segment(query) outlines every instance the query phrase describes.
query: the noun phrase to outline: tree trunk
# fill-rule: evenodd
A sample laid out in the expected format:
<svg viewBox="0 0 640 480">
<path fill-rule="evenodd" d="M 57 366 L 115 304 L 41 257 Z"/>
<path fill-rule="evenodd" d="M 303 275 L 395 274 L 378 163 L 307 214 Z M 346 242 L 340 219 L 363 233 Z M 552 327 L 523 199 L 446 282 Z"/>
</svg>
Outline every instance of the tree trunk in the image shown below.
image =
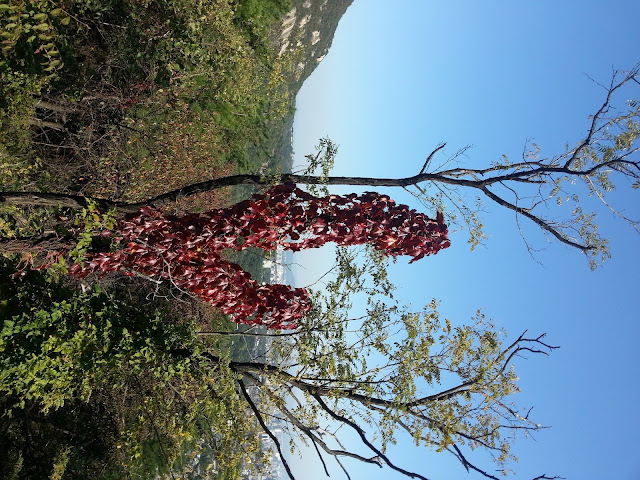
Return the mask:
<svg viewBox="0 0 640 480">
<path fill-rule="evenodd" d="M 153 206 L 158 207 L 183 198 L 229 186 L 244 184 L 248 185 L 265 186 L 270 184 L 263 176 L 248 174 L 239 174 L 205 181 L 180 188 L 143 201 L 133 203 L 117 202 L 104 199 L 89 199 L 83 196 L 67 194 L 31 192 L 0 192 L 0 203 L 21 206 L 34 206 L 79 209 L 87 207 L 89 200 L 94 201 L 99 208 L 105 210 L 115 208 L 118 213 L 132 213 L 144 206 Z M 318 176 L 310 176 L 290 174 L 282 174 L 280 178 L 282 183 L 306 184 L 351 185 L 379 187 L 384 186 L 404 187 L 431 180 L 449 183 L 439 175 L 424 174 L 403 178 L 342 177 L 334 177 L 322 178 Z M 456 179 L 455 184 L 459 185 L 465 183 Z"/>
<path fill-rule="evenodd" d="M 73 242 L 63 238 L 54 233 L 46 233 L 37 236 L 22 238 L 4 238 L 0 239 L 0 252 L 11 254 L 26 252 L 35 253 L 45 251 L 60 251 L 68 249 L 73 246 Z"/>
</svg>

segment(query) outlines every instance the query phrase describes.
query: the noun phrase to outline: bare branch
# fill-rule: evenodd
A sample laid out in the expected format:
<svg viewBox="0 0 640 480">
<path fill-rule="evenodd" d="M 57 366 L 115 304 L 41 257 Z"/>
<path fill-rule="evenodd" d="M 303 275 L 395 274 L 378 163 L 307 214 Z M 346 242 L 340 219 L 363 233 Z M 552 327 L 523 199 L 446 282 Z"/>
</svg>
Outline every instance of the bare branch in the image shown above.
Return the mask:
<svg viewBox="0 0 640 480">
<path fill-rule="evenodd" d="M 314 429 L 305 425 L 295 414 L 291 412 L 269 387 L 259 381 L 254 375 L 250 376 L 252 380 L 261 384 L 262 389 L 272 400 L 277 407 L 293 425 L 301 431 L 311 440 L 319 454 L 318 446 L 336 459 L 349 478 L 349 474 L 339 461 L 339 456 L 353 458 L 362 462 L 367 463 L 374 464 L 381 467 L 380 463 L 375 458 L 368 458 L 349 451 L 338 441 L 338 443 L 342 450 L 336 450 L 331 448 L 317 435 L 313 432 L 318 428 Z M 324 460 L 320 457 L 322 462 L 325 467 L 325 473 L 329 476 Z"/>
<path fill-rule="evenodd" d="M 585 148 L 591 144 L 594 136 L 598 130 L 604 128 L 604 126 L 598 126 L 598 123 L 602 116 L 608 109 L 611 103 L 611 99 L 614 93 L 630 80 L 635 80 L 638 75 L 638 66 L 636 66 L 619 82 L 615 82 L 618 72 L 614 73 L 610 86 L 606 89 L 607 93 L 605 100 L 596 113 L 592 117 L 591 125 L 585 138 L 579 146 L 574 150 L 572 155 L 567 160 L 564 165 L 567 168 L 581 155 Z"/>
<path fill-rule="evenodd" d="M 505 207 L 515 212 L 524 216 L 535 223 L 542 229 L 550 233 L 561 242 L 578 249 L 584 252 L 596 248 L 596 247 L 578 243 L 568 238 L 564 235 L 561 232 L 539 217 L 531 213 L 527 210 L 512 204 L 492 192 L 486 187 L 482 187 L 481 189 L 485 195 L 500 205 Z"/>
<path fill-rule="evenodd" d="M 280 444 L 276 436 L 273 434 L 264 421 L 260 412 L 248 393 L 241 379 L 238 383 L 241 393 L 249 405 L 264 432 L 270 437 L 276 446 L 278 452 L 281 460 L 291 480 L 295 480 L 295 478 L 282 451 Z"/>
<path fill-rule="evenodd" d="M 436 153 L 440 150 L 446 146 L 446 143 L 439 143 L 441 144 L 437 145 L 435 149 L 430 153 L 425 162 L 422 168 L 419 173 L 419 174 L 423 174 L 425 171 L 429 163 L 435 154 Z"/>
<path fill-rule="evenodd" d="M 500 480 L 497 476 L 492 475 L 476 466 L 468 461 L 461 451 L 458 446 L 454 443 L 452 446 L 455 452 L 454 455 L 458 457 L 461 462 L 467 470 L 471 469 L 479 473 L 485 477 L 494 480 Z"/>
<path fill-rule="evenodd" d="M 326 405 L 321 396 L 317 393 L 312 393 L 311 396 L 318 402 L 322 409 L 326 411 L 333 419 L 349 426 L 357 432 L 362 442 L 382 459 L 389 467 L 411 478 L 418 478 L 422 480 L 428 480 L 427 478 L 419 474 L 405 470 L 393 464 L 384 453 L 375 447 L 367 438 L 363 429 L 358 425 L 344 416 L 340 415 Z"/>
</svg>

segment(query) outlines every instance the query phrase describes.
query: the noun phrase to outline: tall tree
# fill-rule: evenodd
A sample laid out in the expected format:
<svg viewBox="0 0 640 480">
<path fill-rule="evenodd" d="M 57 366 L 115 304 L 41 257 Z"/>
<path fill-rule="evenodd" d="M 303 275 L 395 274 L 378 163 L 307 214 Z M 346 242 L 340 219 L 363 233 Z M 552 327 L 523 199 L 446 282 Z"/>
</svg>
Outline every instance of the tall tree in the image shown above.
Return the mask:
<svg viewBox="0 0 640 480">
<path fill-rule="evenodd" d="M 392 469 L 411 478 L 427 479 L 428 471 L 410 472 L 387 454 L 387 447 L 407 433 L 417 445 L 453 455 L 467 471 L 475 471 L 487 478 L 496 479 L 491 469 L 479 463 L 473 450 L 487 451 L 504 472 L 515 458 L 509 451 L 517 434 L 531 433 L 544 428 L 529 417 L 529 409 L 515 406 L 513 395 L 519 391 L 513 361 L 524 354 L 546 354 L 556 348 L 544 342 L 544 335 L 529 335 L 525 332 L 505 345 L 503 336 L 481 312 L 477 312 L 471 325 L 453 325 L 449 320 L 440 318 L 435 299 L 418 312 L 404 309 L 392 300 L 392 286 L 385 278 L 385 259 L 377 252 L 368 249 L 363 257 L 357 252 L 338 249 L 335 279 L 327 282 L 326 293 L 314 295 L 312 311 L 302 319 L 297 331 L 277 335 L 272 345 L 275 352 L 268 360 L 230 361 L 226 364 L 237 377 L 239 394 L 247 403 L 261 426 L 273 440 L 282 456 L 282 446 L 269 425 L 269 419 L 278 418 L 292 438 L 312 444 L 328 475 L 326 457 L 333 458 L 350 479 L 349 470 L 341 461 L 347 458 Z M 369 303 L 362 315 L 353 312 L 352 303 L 357 295 L 367 296 Z M 225 362 L 212 352 L 204 351 L 197 360 L 214 366 Z M 354 432 L 361 445 L 346 442 L 347 431 Z M 284 461 L 290 477 L 297 476 Z M 200 331 L 200 336 L 219 333 Z"/>
<path fill-rule="evenodd" d="M 510 449 L 517 433 L 530 433 L 544 428 L 529 417 L 529 409 L 515 406 L 516 378 L 512 363 L 526 353 L 545 354 L 554 349 L 539 335 L 523 334 L 502 346 L 504 338 L 479 311 L 468 326 L 440 319 L 435 300 L 418 313 L 404 308 L 393 300 L 393 287 L 386 277 L 386 255 L 370 247 L 362 255 L 352 250 L 338 250 L 335 280 L 328 281 L 325 293 L 312 294 L 312 309 L 299 320 L 298 329 L 282 333 L 242 332 L 267 338 L 270 354 L 247 360 L 237 359 L 209 340 L 224 338 L 230 332 L 205 330 L 186 319 L 177 325 L 142 305 L 131 307 L 123 300 L 101 292 L 75 293 L 46 284 L 42 273 L 31 271 L 13 281 L 4 275 L 0 315 L 4 320 L 0 335 L 0 360 L 4 374 L 0 380 L 5 410 L 13 413 L 0 423 L 0 443 L 8 445 L 14 470 L 21 468 L 19 460 L 33 458 L 32 448 L 16 434 L 17 423 L 24 420 L 28 432 L 57 431 L 70 458 L 69 471 L 86 470 L 75 436 L 92 437 L 75 423 L 72 431 L 59 424 L 72 406 L 84 406 L 87 416 L 96 408 L 110 434 L 93 463 L 121 472 L 132 463 L 158 461 L 144 478 L 152 478 L 155 467 L 179 474 L 192 466 L 183 453 L 202 450 L 199 441 L 214 449 L 219 468 L 224 468 L 225 478 L 236 478 L 247 448 L 257 450 L 254 422 L 272 439 L 290 478 L 299 477 L 286 460 L 274 423 L 285 429 L 295 442 L 305 441 L 314 446 L 328 473 L 327 456 L 333 458 L 350 479 L 345 457 L 392 469 L 411 478 L 427 479 L 428 471 L 412 472 L 396 462 L 386 447 L 406 434 L 422 447 L 452 454 L 464 468 L 494 479 L 493 470 L 481 464 L 472 451 L 481 449 L 492 455 L 500 469 L 507 469 L 512 459 Z M 367 309 L 357 313 L 351 308 L 357 294 L 368 297 Z M 349 429 L 356 433 L 362 445 L 349 444 L 343 436 Z M 48 438 L 44 458 L 56 457 L 57 447 Z M 144 454 L 144 444 L 156 445 Z M 46 462 L 37 471 L 47 470 Z"/>
<path fill-rule="evenodd" d="M 640 233 L 640 222 L 625 216 L 622 209 L 613 204 L 608 195 L 618 184 L 631 183 L 633 188 L 640 186 L 640 164 L 635 155 L 638 151 L 640 102 L 633 97 L 640 82 L 639 66 L 625 72 L 616 72 L 609 85 L 603 87 L 605 91 L 604 101 L 590 118 L 585 136 L 564 152 L 555 156 L 543 157 L 535 143 L 517 162 L 504 157 L 481 168 L 452 165 L 459 154 L 436 166 L 435 158 L 445 145 L 437 145 L 415 176 L 403 178 L 333 177 L 325 174 L 315 175 L 281 174 L 278 178 L 284 183 L 400 187 L 411 192 L 421 201 L 445 210 L 448 220 L 466 224 L 470 233 L 470 242 L 473 247 L 483 240 L 482 225 L 476 208 L 460 199 L 458 191 L 464 190 L 478 195 L 478 199 L 486 199 L 532 222 L 544 232 L 558 241 L 581 251 L 587 256 L 592 267 L 609 255 L 607 240 L 599 235 L 595 214 L 583 210 L 578 196 L 582 193 L 596 197 L 616 215 L 629 223 Z M 160 207 L 180 198 L 231 185 L 246 184 L 261 186 L 269 184 L 273 179 L 258 175 L 244 174 L 214 179 L 183 187 L 140 202 L 124 203 L 101 199 L 92 199 L 100 209 L 116 208 L 120 213 L 133 212 L 144 206 Z M 15 205 L 85 208 L 89 199 L 77 195 L 37 192 L 1 192 L 0 202 Z M 34 238 L 3 240 L 1 248 L 6 251 L 34 248 L 52 241 L 52 235 Z M 331 163 L 337 150 L 331 142 L 323 141 L 317 154 L 309 157 L 312 163 Z M 550 214 L 549 204 L 567 202 L 574 204 L 569 216 L 557 218 Z"/>
</svg>

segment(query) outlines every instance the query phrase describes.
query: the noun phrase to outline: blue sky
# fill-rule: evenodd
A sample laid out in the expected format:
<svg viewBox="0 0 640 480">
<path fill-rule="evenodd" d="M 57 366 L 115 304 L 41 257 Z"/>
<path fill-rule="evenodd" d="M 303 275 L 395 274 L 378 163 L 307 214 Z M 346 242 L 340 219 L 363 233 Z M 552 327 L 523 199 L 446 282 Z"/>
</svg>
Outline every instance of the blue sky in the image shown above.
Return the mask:
<svg viewBox="0 0 640 480">
<path fill-rule="evenodd" d="M 445 2 L 356 0 L 342 19 L 329 53 L 299 92 L 294 130 L 294 148 L 298 159 L 313 151 L 319 137 L 330 136 L 340 147 L 334 171 L 335 175 L 408 176 L 418 172 L 427 154 L 441 141 L 448 142 L 445 155 L 472 144 L 464 161 L 471 165 L 483 165 L 504 155 L 519 157 L 528 138 L 534 141 L 548 157 L 562 152 L 565 143 L 573 144 L 586 132 L 587 118 L 603 100 L 603 91 L 584 74 L 607 84 L 614 68 L 629 68 L 640 60 L 639 1 L 449 1 Z M 549 342 L 563 347 L 548 357 L 533 357 L 516 365 L 522 391 L 517 402 L 533 406 L 536 420 L 553 427 L 516 443 L 515 478 L 526 479 L 545 473 L 573 479 L 640 479 L 640 459 L 638 455 L 640 351 L 638 347 L 640 312 L 638 234 L 601 208 L 601 230 L 611 241 L 612 258 L 592 273 L 583 255 L 557 243 L 547 241 L 535 228 L 523 227 L 528 239 L 542 249 L 532 260 L 521 238 L 511 213 L 487 204 L 484 219 L 489 238 L 484 246 L 470 253 L 464 232 L 452 233 L 452 248 L 408 266 L 402 257 L 390 270 L 404 300 L 418 307 L 434 298 L 441 299 L 441 311 L 455 322 L 466 322 L 479 307 L 514 337 L 527 328 L 533 333 L 547 333 Z M 414 449 L 407 438 L 389 453 L 404 466 L 434 479 L 480 478 L 438 454 Z M 328 254 L 315 251 L 294 261 L 305 264 L 295 272 L 303 284 L 324 273 Z M 390 471 L 352 464 L 353 478 L 382 479 L 406 478 Z M 631 189 L 616 193 L 616 199 L 628 215 L 640 219 L 640 204 Z M 311 460 L 306 458 L 302 478 L 324 478 Z M 397 201 L 414 205 L 411 198 L 399 189 L 386 191 Z M 331 478 L 342 478 L 338 467 L 334 466 Z"/>
</svg>

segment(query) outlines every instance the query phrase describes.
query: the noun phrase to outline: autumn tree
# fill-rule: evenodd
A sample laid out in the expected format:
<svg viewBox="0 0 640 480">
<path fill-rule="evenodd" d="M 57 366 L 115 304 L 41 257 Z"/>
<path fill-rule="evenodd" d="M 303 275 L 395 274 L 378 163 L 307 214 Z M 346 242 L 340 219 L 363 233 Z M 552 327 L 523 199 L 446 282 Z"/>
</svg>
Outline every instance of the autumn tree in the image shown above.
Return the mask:
<svg viewBox="0 0 640 480">
<path fill-rule="evenodd" d="M 284 183 L 315 185 L 354 185 L 376 187 L 398 187 L 406 189 L 427 205 L 444 211 L 448 221 L 466 225 L 470 234 L 469 241 L 473 247 L 482 241 L 484 236 L 478 210 L 472 204 L 464 203 L 465 196 L 458 193 L 468 192 L 514 212 L 519 217 L 531 222 L 552 238 L 584 253 L 593 268 L 609 254 L 607 240 L 599 234 L 595 214 L 584 210 L 580 202 L 581 193 L 595 197 L 616 215 L 639 230 L 638 221 L 627 217 L 609 198 L 610 192 L 618 185 L 630 182 L 635 189 L 640 185 L 640 164 L 636 158 L 638 149 L 640 102 L 634 99 L 640 80 L 638 66 L 626 72 L 616 72 L 609 85 L 603 87 L 605 91 L 604 101 L 589 119 L 585 135 L 564 152 L 553 156 L 543 156 L 537 145 L 531 145 L 518 161 L 504 157 L 481 168 L 459 165 L 459 153 L 443 162 L 434 161 L 445 145 L 437 145 L 415 176 L 403 178 L 333 177 L 324 172 L 318 175 L 300 174 L 281 174 L 278 179 Z M 180 198 L 232 185 L 245 184 L 259 186 L 268 185 L 274 179 L 258 175 L 242 174 L 209 180 L 174 190 L 140 202 L 126 203 L 59 193 L 35 192 L 0 192 L 0 202 L 8 205 L 52 207 L 78 209 L 85 208 L 89 200 L 105 211 L 113 207 L 122 214 L 135 211 L 144 206 L 161 207 Z M 1 246 L 4 251 L 26 250 L 49 244 L 59 236 L 50 233 L 27 239 L 4 239 Z M 330 164 L 337 151 L 331 141 L 322 141 L 317 155 L 308 156 L 313 165 Z M 568 217 L 555 218 L 549 205 L 568 201 L 573 204 Z"/>
</svg>

